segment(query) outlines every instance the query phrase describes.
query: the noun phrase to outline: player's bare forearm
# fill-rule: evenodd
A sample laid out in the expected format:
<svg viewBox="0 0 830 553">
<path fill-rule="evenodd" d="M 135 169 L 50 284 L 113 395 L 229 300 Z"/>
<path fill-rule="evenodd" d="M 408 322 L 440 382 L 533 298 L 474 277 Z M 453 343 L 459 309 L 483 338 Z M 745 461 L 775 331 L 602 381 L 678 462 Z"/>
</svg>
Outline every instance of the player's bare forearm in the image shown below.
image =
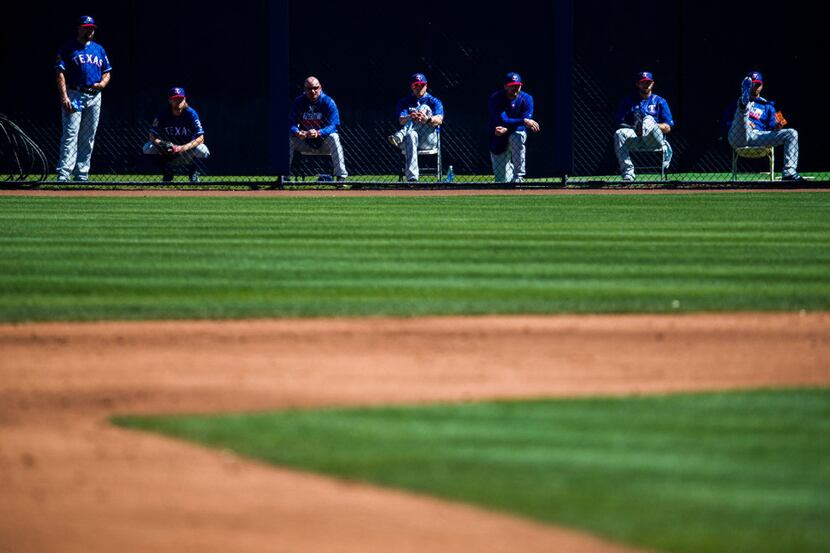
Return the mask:
<svg viewBox="0 0 830 553">
<path fill-rule="evenodd" d="M 67 92 L 65 76 L 63 72 L 59 71 L 56 74 L 56 81 L 60 96 L 63 98 L 67 96 Z"/>
<path fill-rule="evenodd" d="M 435 127 L 439 126 L 443 124 L 443 115 L 435 115 L 433 116 L 427 120 L 427 123 Z"/>
<path fill-rule="evenodd" d="M 71 103 L 68 97 L 66 82 L 65 76 L 63 72 L 57 71 L 56 77 L 57 87 L 59 91 L 59 97 L 62 108 L 68 113 L 71 113 L 72 111 Z"/>
<path fill-rule="evenodd" d="M 204 143 L 204 136 L 200 135 L 195 139 L 188 143 L 182 146 L 180 150 L 182 152 L 190 150 L 195 148 Z"/>
<path fill-rule="evenodd" d="M 661 130 L 663 134 L 667 134 L 671 132 L 671 128 L 668 124 L 660 123 L 659 122 L 658 126 Z"/>
<path fill-rule="evenodd" d="M 91 88 L 100 91 L 104 89 L 108 85 L 110 81 L 110 75 L 112 74 L 108 72 L 103 74 L 101 81 L 92 85 Z"/>
</svg>

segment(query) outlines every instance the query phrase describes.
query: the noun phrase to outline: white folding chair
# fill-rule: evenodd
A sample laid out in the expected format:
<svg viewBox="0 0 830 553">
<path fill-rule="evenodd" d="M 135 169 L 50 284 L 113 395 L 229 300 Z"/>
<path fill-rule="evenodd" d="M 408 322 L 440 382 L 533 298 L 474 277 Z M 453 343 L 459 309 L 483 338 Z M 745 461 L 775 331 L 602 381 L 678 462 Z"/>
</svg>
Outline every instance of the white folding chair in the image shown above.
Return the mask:
<svg viewBox="0 0 830 553">
<path fill-rule="evenodd" d="M 436 142 L 434 147 L 427 149 L 418 149 L 417 154 L 419 161 L 419 173 L 426 173 L 434 172 L 436 182 L 442 181 L 442 174 L 441 134 L 441 128 L 439 125 L 436 129 Z M 401 168 L 399 175 L 399 181 L 403 181 L 406 170 L 406 158 L 405 153 L 401 150 L 402 159 Z M 435 156 L 435 164 L 432 166 L 426 166 L 422 165 L 420 159 L 425 156 Z"/>
<path fill-rule="evenodd" d="M 769 170 L 770 182 L 774 181 L 774 147 L 770 146 L 746 146 L 733 149 L 732 162 L 732 181 L 737 181 L 737 166 L 739 157 L 744 158 L 756 159 L 760 158 L 767 157 L 769 161 Z"/>
<path fill-rule="evenodd" d="M 664 142 L 662 147 L 649 150 L 637 149 L 630 149 L 629 152 L 633 163 L 635 157 L 638 157 L 639 154 L 645 154 L 650 155 L 655 154 L 659 154 L 660 158 L 659 167 L 661 181 L 666 181 L 666 166 L 668 149 L 666 143 Z M 639 169 L 658 169 L 658 166 L 654 165 L 641 165 L 635 164 L 635 167 Z"/>
</svg>

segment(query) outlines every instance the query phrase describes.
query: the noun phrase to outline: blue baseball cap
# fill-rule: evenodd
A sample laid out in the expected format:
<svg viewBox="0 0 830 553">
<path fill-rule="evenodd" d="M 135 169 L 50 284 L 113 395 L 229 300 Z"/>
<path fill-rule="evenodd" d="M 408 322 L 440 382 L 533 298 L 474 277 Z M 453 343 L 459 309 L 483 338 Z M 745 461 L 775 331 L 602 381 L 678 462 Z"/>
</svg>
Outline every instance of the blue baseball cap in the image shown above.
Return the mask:
<svg viewBox="0 0 830 553">
<path fill-rule="evenodd" d="M 761 73 L 757 71 L 751 71 L 747 76 L 751 79 L 753 83 L 763 83 L 763 79 Z"/>
<path fill-rule="evenodd" d="M 78 25 L 82 27 L 97 27 L 93 17 L 85 15 L 80 17 Z"/>
<path fill-rule="evenodd" d="M 420 73 L 415 73 L 410 76 L 410 86 L 417 84 L 428 84 L 427 78 L 424 74 Z"/>
<path fill-rule="evenodd" d="M 182 98 L 187 96 L 186 95 L 184 88 L 178 87 L 175 87 L 171 88 L 168 95 L 168 99 L 170 99 L 182 97 Z"/>
<path fill-rule="evenodd" d="M 653 74 L 650 72 L 646 71 L 642 71 L 637 74 L 636 82 L 650 81 L 654 82 Z"/>
<path fill-rule="evenodd" d="M 505 86 L 517 85 L 519 86 L 523 85 L 522 78 L 518 73 L 514 72 L 509 72 L 506 76 Z"/>
</svg>

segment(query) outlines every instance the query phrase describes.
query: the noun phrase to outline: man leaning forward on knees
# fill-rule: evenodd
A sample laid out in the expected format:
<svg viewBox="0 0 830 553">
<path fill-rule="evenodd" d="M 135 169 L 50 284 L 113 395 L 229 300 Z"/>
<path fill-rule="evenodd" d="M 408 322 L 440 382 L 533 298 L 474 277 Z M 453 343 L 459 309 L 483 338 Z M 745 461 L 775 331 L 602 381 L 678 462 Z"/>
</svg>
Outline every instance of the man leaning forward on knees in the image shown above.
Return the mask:
<svg viewBox="0 0 830 553">
<path fill-rule="evenodd" d="M 172 182 L 173 172 L 175 166 L 187 166 L 190 182 L 197 183 L 200 175 L 195 160 L 208 158 L 210 153 L 204 142 L 204 130 L 198 114 L 193 108 L 188 105 L 185 90 L 180 87 L 173 87 L 168 94 L 168 106 L 161 110 L 155 118 L 149 132 L 149 141 L 142 147 L 145 155 L 159 155 L 163 182 Z"/>
<path fill-rule="evenodd" d="M 799 152 L 798 132 L 793 129 L 783 129 L 786 120 L 780 112 L 776 111 L 775 103 L 760 96 L 764 85 L 761 73 L 753 70 L 741 82 L 741 94 L 734 109 L 730 109 L 726 115 L 731 115 L 731 121 L 727 121 L 728 141 L 733 148 L 746 147 L 767 147 L 784 146 L 784 161 L 781 180 L 798 182 L 805 179 L 797 172 Z"/>
<path fill-rule="evenodd" d="M 290 130 L 291 134 L 290 139 L 289 168 L 291 166 L 295 152 L 318 153 L 329 154 L 331 157 L 334 175 L 337 181 L 345 181 L 348 175 L 346 170 L 343 149 L 339 138 L 338 129 L 340 122 L 339 112 L 336 103 L 331 97 L 324 93 L 320 82 L 315 76 L 309 76 L 304 83 L 304 93 L 294 99 L 289 117 Z"/>
<path fill-rule="evenodd" d="M 489 144 L 492 166 L 496 182 L 509 182 L 522 183 L 526 173 L 526 148 L 527 130 L 538 132 L 541 126 L 533 119 L 534 105 L 533 97 L 522 90 L 523 82 L 518 73 L 512 72 L 507 74 L 503 88 L 491 94 L 488 104 L 490 140 Z"/>
<path fill-rule="evenodd" d="M 672 148 L 664 136 L 671 132 L 675 124 L 667 101 L 659 95 L 653 93 L 654 79 L 652 73 L 643 71 L 637 74 L 635 82 L 636 92 L 624 99 L 618 109 L 616 120 L 618 128 L 614 136 L 614 146 L 620 169 L 622 180 L 627 183 L 635 180 L 634 166 L 630 156 L 630 151 L 635 150 L 649 151 L 665 148 L 665 155 L 662 168 L 668 169 L 672 155 Z"/>
</svg>

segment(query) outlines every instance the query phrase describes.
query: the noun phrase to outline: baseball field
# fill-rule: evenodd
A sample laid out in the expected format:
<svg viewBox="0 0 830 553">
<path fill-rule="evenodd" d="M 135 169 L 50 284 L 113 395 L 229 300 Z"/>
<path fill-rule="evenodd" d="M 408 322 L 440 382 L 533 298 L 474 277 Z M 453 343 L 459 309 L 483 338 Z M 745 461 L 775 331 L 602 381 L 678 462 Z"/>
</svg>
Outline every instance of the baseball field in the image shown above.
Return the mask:
<svg viewBox="0 0 830 553">
<path fill-rule="evenodd" d="M 822 552 L 830 549 L 830 439 L 830 195 L 823 191 L 710 192 L 624 191 L 341 191 L 317 192 L 0 192 L 0 551 L 327 551 Z"/>
</svg>

